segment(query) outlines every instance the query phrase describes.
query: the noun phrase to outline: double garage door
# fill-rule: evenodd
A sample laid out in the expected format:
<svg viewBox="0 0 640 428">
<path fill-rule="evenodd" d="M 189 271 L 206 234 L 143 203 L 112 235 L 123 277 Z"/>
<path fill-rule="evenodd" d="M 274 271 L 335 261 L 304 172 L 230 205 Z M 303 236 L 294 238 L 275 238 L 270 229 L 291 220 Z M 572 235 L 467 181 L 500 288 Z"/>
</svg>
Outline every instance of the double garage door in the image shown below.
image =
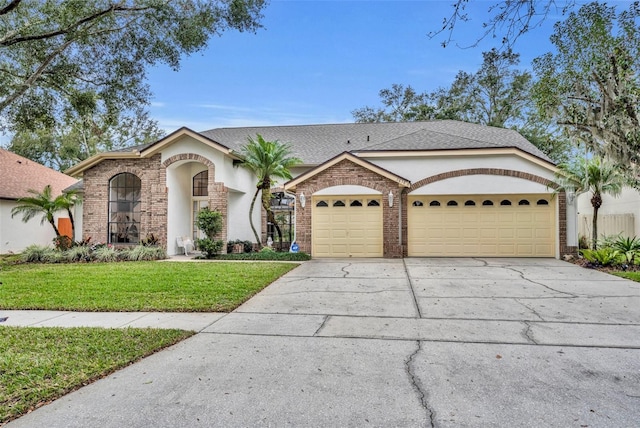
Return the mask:
<svg viewBox="0 0 640 428">
<path fill-rule="evenodd" d="M 383 224 L 381 195 L 356 195 L 354 196 L 330 196 L 313 198 L 312 217 L 312 256 L 317 257 L 383 257 Z"/>
<path fill-rule="evenodd" d="M 444 196 L 421 195 L 408 197 L 407 216 L 408 255 L 416 257 L 555 257 L 556 240 L 555 201 L 547 194 L 527 195 L 454 195 Z M 349 196 L 314 196 L 312 203 L 312 256 L 317 257 L 383 257 L 383 212 L 381 195 L 353 195 Z"/>
<path fill-rule="evenodd" d="M 555 217 L 555 199 L 551 199 L 549 194 L 529 195 L 492 195 L 408 196 L 408 256 L 442 256 L 535 257 L 554 257 L 556 236 Z"/>
</svg>

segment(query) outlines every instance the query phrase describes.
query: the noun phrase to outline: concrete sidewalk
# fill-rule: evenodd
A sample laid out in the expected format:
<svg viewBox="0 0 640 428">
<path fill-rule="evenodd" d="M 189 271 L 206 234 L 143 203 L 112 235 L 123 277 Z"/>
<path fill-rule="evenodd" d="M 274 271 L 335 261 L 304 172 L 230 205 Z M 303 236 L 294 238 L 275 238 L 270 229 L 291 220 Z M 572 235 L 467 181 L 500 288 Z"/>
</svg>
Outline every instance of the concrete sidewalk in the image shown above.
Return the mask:
<svg viewBox="0 0 640 428">
<path fill-rule="evenodd" d="M 640 410 L 640 284 L 552 259 L 455 259 L 312 260 L 292 270 L 230 314 L 194 314 L 213 317 L 189 328 L 201 333 L 40 408 L 8 425 L 12 427 L 67 427 L 284 426 L 325 427 L 341 426 L 500 427 L 636 427 Z M 164 314 L 65 314 L 37 321 L 83 324 L 113 317 L 116 327 L 147 321 Z M 177 317 L 191 314 L 168 314 Z"/>
<path fill-rule="evenodd" d="M 215 322 L 226 315 L 226 313 L 171 313 L 149 312 L 81 312 L 59 311 L 17 310 L 0 310 L 0 318 L 8 317 L 6 321 L 2 322 L 0 326 L 49 327 L 89 327 L 122 328 L 130 327 L 143 328 L 177 329 L 194 331 L 199 332 L 209 327 Z"/>
</svg>

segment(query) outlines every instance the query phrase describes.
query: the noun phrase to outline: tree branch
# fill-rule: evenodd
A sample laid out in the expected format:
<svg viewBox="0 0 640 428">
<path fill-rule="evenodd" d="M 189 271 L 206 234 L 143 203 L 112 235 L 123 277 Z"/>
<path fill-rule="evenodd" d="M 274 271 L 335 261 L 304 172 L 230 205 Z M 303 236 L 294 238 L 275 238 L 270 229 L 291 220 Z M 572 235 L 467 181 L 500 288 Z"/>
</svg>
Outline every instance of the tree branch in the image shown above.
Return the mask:
<svg viewBox="0 0 640 428">
<path fill-rule="evenodd" d="M 16 91 L 0 101 L 0 113 L 9 105 L 27 91 L 40 76 L 44 73 L 46 69 L 55 58 L 73 43 L 73 40 L 69 40 L 63 44 L 51 53 L 49 55 L 38 68 Z"/>
<path fill-rule="evenodd" d="M 3 15 L 4 15 L 10 12 L 18 6 L 21 1 L 22 0 L 12 0 L 9 4 L 4 7 L 5 8 L 0 9 L 0 16 Z"/>
<path fill-rule="evenodd" d="M 8 47 L 15 44 L 37 40 L 42 40 L 51 38 L 68 33 L 84 24 L 88 22 L 94 21 L 107 14 L 114 12 L 137 12 L 152 9 L 149 7 L 127 7 L 114 4 L 110 7 L 96 12 L 79 20 L 65 28 L 45 33 L 32 35 L 0 40 L 0 46 Z"/>
</svg>

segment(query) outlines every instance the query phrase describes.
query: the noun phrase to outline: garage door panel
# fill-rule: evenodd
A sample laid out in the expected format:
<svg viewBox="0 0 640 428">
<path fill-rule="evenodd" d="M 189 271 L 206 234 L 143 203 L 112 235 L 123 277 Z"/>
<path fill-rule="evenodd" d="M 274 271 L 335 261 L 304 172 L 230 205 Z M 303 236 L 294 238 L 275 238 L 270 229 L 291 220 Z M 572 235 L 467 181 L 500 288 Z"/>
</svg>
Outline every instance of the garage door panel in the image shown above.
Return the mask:
<svg viewBox="0 0 640 428">
<path fill-rule="evenodd" d="M 498 256 L 549 257 L 555 256 L 556 242 L 555 213 L 555 201 L 549 199 L 549 195 L 482 195 L 475 197 L 450 195 L 446 196 L 420 197 L 410 195 L 408 199 L 408 252 L 410 256 Z M 413 201 L 422 199 L 423 204 L 420 208 L 413 206 Z M 549 201 L 549 205 L 536 205 L 539 198 Z M 429 202 L 435 200 L 439 201 L 441 206 L 430 206 Z M 477 205 L 463 205 L 467 200 L 474 200 Z M 456 201 L 459 206 L 446 206 L 448 201 Z M 504 200 L 512 201 L 512 205 L 499 205 Z M 528 201 L 530 205 L 519 205 L 519 201 Z M 483 201 L 491 201 L 494 205 L 483 205 Z"/>
<path fill-rule="evenodd" d="M 381 197 L 345 196 L 340 196 L 325 196 L 313 198 L 312 215 L 312 256 L 317 257 L 382 257 L 383 253 L 382 244 L 382 210 Z"/>
</svg>

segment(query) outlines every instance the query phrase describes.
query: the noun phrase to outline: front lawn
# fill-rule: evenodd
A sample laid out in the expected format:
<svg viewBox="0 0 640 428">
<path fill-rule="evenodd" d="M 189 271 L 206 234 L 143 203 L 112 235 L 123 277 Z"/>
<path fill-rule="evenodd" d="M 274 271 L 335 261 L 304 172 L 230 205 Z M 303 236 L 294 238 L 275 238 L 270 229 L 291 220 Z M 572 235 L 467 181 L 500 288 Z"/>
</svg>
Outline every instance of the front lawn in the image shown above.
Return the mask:
<svg viewBox="0 0 640 428">
<path fill-rule="evenodd" d="M 609 272 L 617 276 L 628 279 L 638 282 L 640 282 L 640 272 L 634 271 L 632 272 L 617 271 L 613 272 Z"/>
<path fill-rule="evenodd" d="M 44 328 L 0 327 L 0 425 L 50 401 L 170 345 L 191 336 L 193 332 L 174 330 L 140 329 L 123 329 L 119 330 L 95 328 Z"/>
<path fill-rule="evenodd" d="M 290 263 L 222 263 L 160 262 L 121 262 L 119 263 L 29 264 L 6 265 L 0 267 L 0 309 L 25 309 L 91 311 L 151 311 L 230 312 L 279 277 L 299 265 Z"/>
</svg>

